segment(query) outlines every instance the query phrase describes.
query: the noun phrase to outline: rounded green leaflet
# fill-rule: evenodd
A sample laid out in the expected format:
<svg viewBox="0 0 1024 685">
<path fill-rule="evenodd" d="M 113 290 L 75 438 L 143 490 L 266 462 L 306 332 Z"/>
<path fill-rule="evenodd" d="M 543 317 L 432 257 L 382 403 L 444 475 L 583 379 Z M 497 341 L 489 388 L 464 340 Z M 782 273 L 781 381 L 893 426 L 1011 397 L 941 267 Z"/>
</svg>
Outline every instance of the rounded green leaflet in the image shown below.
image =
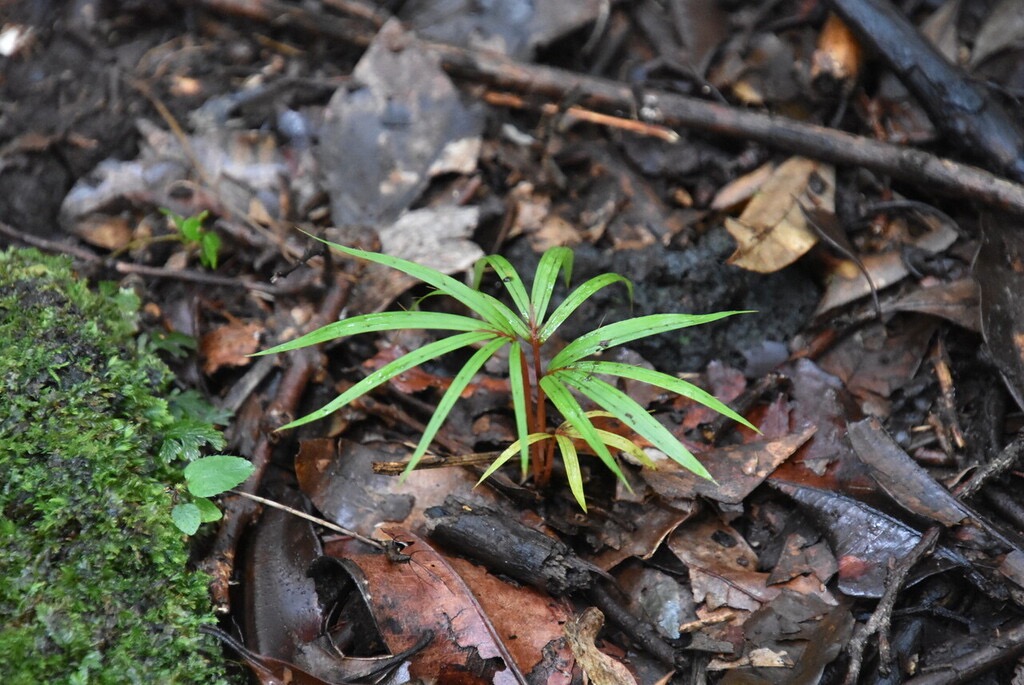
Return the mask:
<svg viewBox="0 0 1024 685">
<path fill-rule="evenodd" d="M 194 503 L 188 502 L 175 505 L 172 510 L 171 515 L 173 521 L 176 527 L 184 533 L 189 536 L 193 535 L 197 532 L 202 520 L 200 509 Z"/>
<path fill-rule="evenodd" d="M 207 497 L 217 495 L 237 486 L 249 478 L 254 470 L 253 465 L 246 459 L 234 456 L 222 455 L 215 455 L 202 458 L 190 463 L 184 470 L 184 475 L 189 492 L 196 497 Z"/>
</svg>

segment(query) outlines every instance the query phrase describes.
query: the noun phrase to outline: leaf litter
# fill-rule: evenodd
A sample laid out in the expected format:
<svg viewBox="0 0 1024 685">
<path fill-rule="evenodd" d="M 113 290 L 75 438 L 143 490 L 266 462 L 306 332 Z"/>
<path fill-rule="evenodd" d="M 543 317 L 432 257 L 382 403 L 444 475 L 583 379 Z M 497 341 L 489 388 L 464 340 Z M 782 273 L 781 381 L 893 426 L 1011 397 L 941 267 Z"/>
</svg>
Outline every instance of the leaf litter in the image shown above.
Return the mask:
<svg viewBox="0 0 1024 685">
<path fill-rule="evenodd" d="M 445 309 L 413 280 L 311 254 L 295 223 L 333 239 L 462 275 L 484 254 L 500 250 L 524 274 L 551 245 L 572 245 L 580 282 L 600 272 L 619 272 L 634 281 L 634 299 L 607 292 L 580 310 L 581 327 L 656 313 L 756 309 L 758 317 L 606 351 L 599 361 L 631 364 L 685 378 L 735 406 L 760 430 L 709 431 L 715 415 L 692 402 L 618 376 L 601 380 L 636 402 L 705 464 L 715 481 L 697 479 L 619 423 L 600 424 L 636 441 L 655 466 L 621 461 L 626 482 L 616 482 L 585 458 L 578 463 L 592 507 L 583 517 L 563 490 L 537 492 L 508 472 L 474 489 L 483 465 L 414 471 L 401 487 L 373 465 L 406 459 L 458 368 L 442 360 L 407 371 L 325 423 L 279 440 L 264 493 L 380 542 L 378 546 L 336 537 L 286 513 L 265 509 L 239 555 L 235 643 L 260 681 L 347 682 L 390 672 L 438 683 L 453 673 L 474 682 L 662 682 L 700 671 L 711 682 L 840 682 L 853 629 L 888 591 L 905 612 L 891 622 L 892 637 L 936 627 L 937 618 L 911 614 L 923 596 L 938 596 L 981 636 L 1013 629 L 1021 552 L 1005 521 L 1021 521 L 1014 498 L 957 501 L 954 488 L 992 461 L 1020 426 L 1018 407 L 990 395 L 1021 398 L 1018 219 L 975 208 L 781 145 L 730 149 L 720 139 L 679 129 L 674 144 L 660 134 L 658 93 L 671 89 L 841 126 L 885 140 L 938 142 L 918 103 L 888 74 L 872 89 L 859 78 L 860 58 L 831 63 L 824 52 L 856 37 L 827 21 L 829 35 L 817 40 L 818 21 L 795 3 L 767 18 L 702 2 L 672 3 L 668 21 L 654 2 L 630 11 L 599 3 L 482 6 L 421 2 L 403 8 L 404 25 L 362 8 L 347 26 L 359 37 L 345 50 L 297 25 L 249 37 L 231 15 L 203 2 L 206 29 L 188 36 L 225 61 L 207 75 L 190 52 L 172 43 L 138 63 L 136 102 L 153 108 L 128 126 L 138 150 L 117 155 L 102 132 L 91 133 L 103 155 L 89 158 L 87 140 L 28 126 L 9 150 L 27 170 L 44 162 L 24 155 L 59 144 L 76 173 L 49 211 L 66 232 L 110 257 L 108 272 L 146 277 L 147 329 L 195 334 L 203 362 L 181 358 L 177 371 L 217 397 L 246 382 L 231 432 L 234 453 L 254 453 L 279 377 L 272 365 L 248 365 L 248 354 L 313 328 L 322 294 L 345 282 L 345 317 L 400 308 Z M 487 508 L 567 547 L 590 576 L 590 586 L 561 595 L 514 583 L 426 535 L 451 493 L 468 509 Z M 428 41 L 457 42 L 471 51 L 496 48 L 523 62 L 615 77 L 624 55 L 658 55 L 637 69 L 634 110 L 583 116 L 600 103 L 563 92 L 511 93 L 513 80 L 472 81 Z M 427 456 L 434 461 L 500 452 L 514 437 L 507 378 L 486 365 L 467 385 Z M 945 8 L 927 28 L 947 46 L 974 52 L 964 64 L 1012 87 L 1021 52 L 1013 2 L 1001 2 L 985 17 Z M 401 354 L 434 338 L 366 336 L 323 348 L 304 407 L 319 406 Z M 161 208 L 187 218 L 208 210 L 222 244 L 214 275 L 242 284 L 284 273 L 289 295 L 209 283 L 198 255 L 168 241 Z M 934 524 L 946 533 L 930 559 L 912 570 L 904 588 L 891 587 L 890 572 Z M 899 663 L 941 664 L 941 644 L 897 648 Z M 808 215 L 836 221 L 840 251 L 808 225 Z M 934 205 L 935 213 L 871 207 L 905 197 Z M 967 428 L 960 448 L 942 433 L 949 411 Z M 671 655 L 629 627 L 629 615 L 646 624 Z M 997 476 L 992 492 L 1014 493 L 1016 473 Z M 937 377 L 940 347 L 953 365 L 948 380 Z M 586 329 L 568 327 L 558 345 L 571 345 Z M 822 69 L 838 82 L 836 91 L 822 90 Z M 945 625 L 943 638 L 977 646 Z M 35 225 L 12 203 L 10 220 Z M 994 666 L 992 683 L 1018 667 Z M 48 59 L 44 45 L 20 60 Z M 248 78 L 226 79 L 228 62 Z M 882 320 L 868 297 L 877 288 Z M 939 467 L 919 465 L 939 452 Z"/>
</svg>

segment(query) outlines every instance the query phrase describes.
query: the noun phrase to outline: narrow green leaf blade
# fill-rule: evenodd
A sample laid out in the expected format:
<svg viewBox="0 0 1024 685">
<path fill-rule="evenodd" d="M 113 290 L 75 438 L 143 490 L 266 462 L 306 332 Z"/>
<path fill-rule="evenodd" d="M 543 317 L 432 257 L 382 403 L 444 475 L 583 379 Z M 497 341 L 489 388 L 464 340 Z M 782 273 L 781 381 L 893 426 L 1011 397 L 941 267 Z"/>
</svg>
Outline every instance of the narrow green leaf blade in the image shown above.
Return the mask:
<svg viewBox="0 0 1024 685">
<path fill-rule="evenodd" d="M 627 395 L 608 383 L 591 375 L 576 370 L 562 369 L 556 375 L 612 414 L 676 462 L 699 476 L 713 480 L 706 468 L 660 423 L 649 414 L 645 408 Z"/>
<path fill-rule="evenodd" d="M 598 429 L 598 433 L 604 443 L 611 448 L 627 453 L 639 462 L 648 467 L 654 468 L 655 464 L 645 452 L 633 441 L 621 435 L 608 431 L 602 429 Z"/>
<path fill-rule="evenodd" d="M 613 473 L 628 486 L 628 482 L 617 463 L 606 446 L 601 440 L 595 427 L 565 385 L 554 375 L 549 375 L 541 378 L 540 385 L 548 397 L 570 425 L 577 430 L 582 438 Z"/>
<path fill-rule="evenodd" d="M 331 323 L 295 339 L 251 355 L 258 356 L 278 353 L 311 346 L 350 335 L 395 330 L 416 329 L 466 331 L 479 331 L 489 328 L 486 322 L 466 316 L 456 314 L 420 311 L 393 311 L 361 315 Z"/>
<path fill-rule="evenodd" d="M 546 433 L 535 433 L 527 435 L 525 439 L 515 441 L 498 456 L 485 471 L 476 484 L 478 485 L 495 472 L 517 453 L 524 449 L 528 450 L 529 446 L 542 440 L 551 438 L 552 436 Z"/>
<path fill-rule="evenodd" d="M 633 285 L 630 280 L 618 274 L 609 273 L 595 276 L 574 289 L 561 304 L 557 307 L 548 320 L 544 322 L 539 335 L 542 342 L 547 340 L 554 332 L 584 301 L 601 289 L 617 282 L 625 283 L 631 300 L 633 295 Z"/>
<path fill-rule="evenodd" d="M 529 410 L 525 384 L 526 375 L 524 374 L 525 360 L 520 341 L 516 340 L 512 345 L 509 354 L 509 378 L 518 442 L 521 446 L 520 452 L 522 476 L 525 478 L 529 465 L 529 448 L 526 440 L 529 428 L 527 418 Z"/>
<path fill-rule="evenodd" d="M 591 360 L 581 360 L 566 367 L 587 374 L 601 374 L 621 377 L 653 385 L 688 398 L 732 419 L 753 430 L 760 433 L 749 421 L 712 395 L 694 384 L 667 374 L 653 370 L 622 363 Z"/>
<path fill-rule="evenodd" d="M 554 247 L 547 250 L 542 256 L 535 273 L 531 293 L 531 300 L 534 310 L 535 321 L 539 322 L 543 321 L 560 272 L 564 273 L 565 282 L 568 287 L 571 276 L 574 258 L 574 254 L 572 250 L 566 247 Z"/>
<path fill-rule="evenodd" d="M 411 261 L 388 255 L 356 249 L 337 244 L 307 233 L 311 237 L 324 243 L 344 254 L 399 270 L 432 286 L 462 303 L 482 317 L 492 325 L 507 333 L 527 337 L 529 333 L 521 319 L 510 309 L 500 301 L 489 295 L 476 290 L 453 278 L 438 271 Z"/>
<path fill-rule="evenodd" d="M 555 433 L 555 437 L 562 458 L 571 492 L 583 510 L 587 511 L 582 475 L 576 448 L 571 439 L 564 435 Z"/>
<path fill-rule="evenodd" d="M 400 482 L 413 470 L 427 450 L 441 426 L 466 387 L 486 361 L 508 342 L 507 338 L 499 337 L 489 342 L 474 353 L 452 380 L 448 388 L 438 404 L 430 420 L 425 428 L 422 436 L 402 475 Z"/>
<path fill-rule="evenodd" d="M 643 316 L 602 326 L 576 339 L 556 354 L 549 364 L 549 368 L 556 369 L 613 346 L 658 334 L 697 325 L 707 324 L 736 314 L 751 313 L 746 311 L 725 311 L 701 315 L 679 314 L 658 314 Z"/>
<path fill-rule="evenodd" d="M 520 314 L 523 321 L 528 322 L 531 316 L 531 304 L 521 277 L 508 260 L 499 255 L 489 255 L 478 260 L 475 268 L 480 270 L 482 266 L 488 265 L 492 267 L 509 293 Z M 477 274 L 475 280 L 479 281 L 483 272 Z"/>
<path fill-rule="evenodd" d="M 439 340 L 411 352 L 393 361 L 368 375 L 325 406 L 278 429 L 285 430 L 297 427 L 325 417 L 352 401 L 407 370 L 427 361 L 464 347 L 495 338 L 497 334 L 489 331 L 476 331 L 463 333 Z"/>
</svg>

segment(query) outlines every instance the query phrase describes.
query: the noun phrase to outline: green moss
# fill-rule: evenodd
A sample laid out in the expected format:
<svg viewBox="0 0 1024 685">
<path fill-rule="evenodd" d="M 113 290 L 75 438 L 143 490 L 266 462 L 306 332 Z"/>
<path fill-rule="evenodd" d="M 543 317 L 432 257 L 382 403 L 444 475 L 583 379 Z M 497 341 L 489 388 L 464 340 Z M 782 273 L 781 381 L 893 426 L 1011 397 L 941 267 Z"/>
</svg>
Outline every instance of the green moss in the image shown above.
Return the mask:
<svg viewBox="0 0 1024 685">
<path fill-rule="evenodd" d="M 137 298 L 126 292 L 94 293 L 72 275 L 68 261 L 31 251 L 0 252 L 0 656 L 0 683 L 223 683 L 217 646 L 197 629 L 212 619 L 205 577 L 187 569 L 187 542 L 170 521 L 171 497 L 168 487 L 180 483 L 182 450 L 163 438 L 185 423 L 164 400 L 170 379 L 166 366 L 133 337 Z"/>
</svg>

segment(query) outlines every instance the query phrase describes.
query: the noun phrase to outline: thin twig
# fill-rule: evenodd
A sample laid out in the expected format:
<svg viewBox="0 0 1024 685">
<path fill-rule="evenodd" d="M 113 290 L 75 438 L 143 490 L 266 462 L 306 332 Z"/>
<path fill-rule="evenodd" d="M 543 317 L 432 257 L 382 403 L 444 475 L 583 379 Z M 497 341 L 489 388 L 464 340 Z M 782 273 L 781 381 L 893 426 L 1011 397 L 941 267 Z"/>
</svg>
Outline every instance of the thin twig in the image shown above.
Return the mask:
<svg viewBox="0 0 1024 685">
<path fill-rule="evenodd" d="M 286 288 L 247 278 L 232 278 L 204 272 L 184 269 L 170 269 L 108 259 L 96 254 L 85 248 L 65 242 L 50 240 L 29 234 L 0 221 L 0 233 L 13 241 L 17 241 L 50 253 L 67 255 L 83 262 L 111 269 L 122 274 L 135 274 L 148 277 L 180 281 L 212 286 L 236 288 L 241 287 L 274 295 L 278 295 L 293 292 L 296 288 Z"/>
<path fill-rule="evenodd" d="M 565 116 L 571 119 L 626 131 L 639 135 L 657 138 L 669 143 L 678 143 L 681 139 L 679 134 L 666 127 L 637 120 L 610 115 L 574 106 L 560 112 Z M 514 94 L 488 91 L 482 97 L 489 104 L 520 109 L 533 109 L 538 108 L 525 99 Z M 542 114 L 550 116 L 560 113 L 559 106 L 553 103 L 540 104 L 539 109 Z"/>
<path fill-rule="evenodd" d="M 257 495 L 237 490 L 229 490 L 228 492 L 291 514 L 338 533 L 355 539 L 384 551 L 386 550 L 386 544 L 382 541 L 367 537 L 355 531 L 348 529 L 316 516 L 311 515 L 289 506 Z"/>
<path fill-rule="evenodd" d="M 886 582 L 886 590 L 868 621 L 857 629 L 847 645 L 847 652 L 851 659 L 844 685 L 854 685 L 858 680 L 863 660 L 863 653 L 869 638 L 874 634 L 879 634 L 879 660 L 881 669 L 886 670 L 891 660 L 887 635 L 893 609 L 899 594 L 910 572 L 934 547 L 941 532 L 941 526 L 933 526 L 921 536 L 920 540 L 906 557 L 900 559 L 899 564 L 891 569 Z"/>
</svg>

